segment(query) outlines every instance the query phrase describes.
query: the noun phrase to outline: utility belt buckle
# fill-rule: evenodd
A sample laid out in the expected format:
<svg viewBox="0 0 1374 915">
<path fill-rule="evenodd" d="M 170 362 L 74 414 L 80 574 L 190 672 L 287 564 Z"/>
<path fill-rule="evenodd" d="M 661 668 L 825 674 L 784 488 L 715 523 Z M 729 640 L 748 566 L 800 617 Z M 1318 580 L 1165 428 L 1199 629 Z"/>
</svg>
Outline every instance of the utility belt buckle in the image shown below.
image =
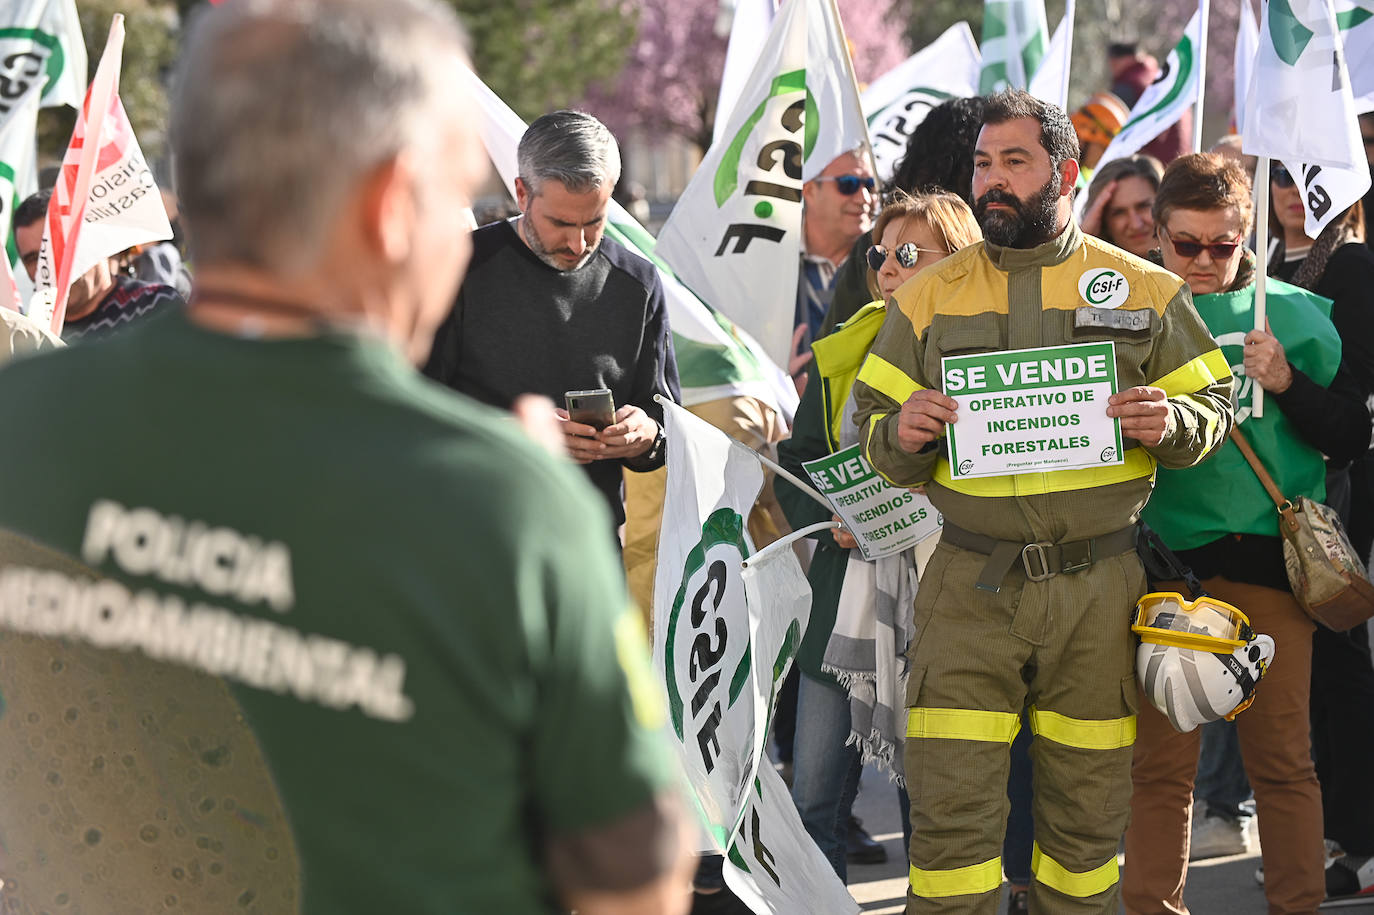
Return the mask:
<svg viewBox="0 0 1374 915">
<path fill-rule="evenodd" d="M 1038 582 L 1051 578 L 1055 573 L 1050 567 L 1048 555 L 1045 548 L 1053 545 L 1049 543 L 1032 542 L 1027 544 L 1021 549 L 1020 556 L 1026 576 L 1029 581 Z"/>
<path fill-rule="evenodd" d="M 1073 573 L 1082 571 L 1092 566 L 1095 562 L 1094 543 L 1092 539 L 1063 543 L 1060 548 L 1062 573 Z"/>
</svg>

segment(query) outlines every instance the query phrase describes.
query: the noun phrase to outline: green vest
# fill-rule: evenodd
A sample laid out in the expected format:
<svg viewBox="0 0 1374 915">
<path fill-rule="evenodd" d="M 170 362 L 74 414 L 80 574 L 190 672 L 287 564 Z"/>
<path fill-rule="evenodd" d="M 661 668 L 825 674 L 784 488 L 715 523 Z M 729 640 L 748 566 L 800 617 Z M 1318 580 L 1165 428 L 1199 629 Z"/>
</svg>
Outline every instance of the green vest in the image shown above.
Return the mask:
<svg viewBox="0 0 1374 915">
<path fill-rule="evenodd" d="M 811 347 L 822 386 L 822 398 L 827 421 L 826 430 L 831 453 L 839 449 L 840 429 L 844 407 L 859 371 L 883 323 L 886 313 L 885 301 L 874 301 L 864 306 L 834 332 L 815 341 Z"/>
<path fill-rule="evenodd" d="M 1142 517 L 1175 550 L 1199 547 L 1230 533 L 1278 535 L 1276 508 L 1235 444 L 1228 440 L 1214 456 L 1193 468 L 1175 470 L 1159 467 L 1155 490 Z M 1266 399 L 1262 419 L 1252 416 L 1254 381 L 1244 376 L 1243 339 L 1254 326 L 1254 284 L 1236 291 L 1196 296 L 1193 304 L 1218 343 L 1237 381 L 1235 420 L 1286 497 L 1293 499 L 1304 495 L 1320 502 L 1325 496 L 1323 455 L 1304 441 L 1271 397 Z M 1328 387 L 1341 359 L 1341 341 L 1329 318 L 1332 301 L 1270 277 L 1267 281 L 1267 314 L 1272 331 L 1283 345 L 1289 362 L 1317 383 Z"/>
</svg>

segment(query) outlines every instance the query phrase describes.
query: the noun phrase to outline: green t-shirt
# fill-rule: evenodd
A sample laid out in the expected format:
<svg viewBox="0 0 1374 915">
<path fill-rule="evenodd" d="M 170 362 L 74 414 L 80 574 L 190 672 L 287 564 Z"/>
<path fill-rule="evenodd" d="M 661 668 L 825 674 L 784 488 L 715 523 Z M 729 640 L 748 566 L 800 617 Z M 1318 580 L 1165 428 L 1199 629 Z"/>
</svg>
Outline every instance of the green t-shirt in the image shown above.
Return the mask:
<svg viewBox="0 0 1374 915">
<path fill-rule="evenodd" d="M 1272 501 L 1235 443 L 1228 440 L 1212 457 L 1197 466 L 1183 469 L 1159 469 L 1154 493 L 1141 516 L 1173 550 L 1197 548 L 1232 533 L 1278 536 L 1278 518 Z M 1254 381 L 1244 375 L 1244 337 L 1254 326 L 1254 284 L 1235 291 L 1195 296 L 1194 306 L 1219 345 L 1237 381 L 1235 421 L 1283 493 L 1292 500 L 1302 495 L 1320 502 L 1325 496 L 1325 466 L 1322 454 L 1305 441 L 1275 402 L 1268 400 L 1261 418 L 1253 416 Z M 1340 364 L 1341 340 L 1329 318 L 1332 301 L 1271 277 L 1266 281 L 1267 313 L 1273 333 L 1283 345 L 1288 361 L 1323 387 L 1329 386 Z"/>
<path fill-rule="evenodd" d="M 547 843 L 614 823 L 643 809 L 669 779 L 668 758 L 652 732 L 661 708 L 649 691 L 645 654 L 605 531 L 606 510 L 579 472 L 529 443 L 510 420 L 424 380 L 382 343 L 342 333 L 279 341 L 209 333 L 175 312 L 108 342 L 22 361 L 0 372 L 0 421 L 8 431 L 0 508 L 0 688 L 4 693 L 0 834 L 5 840 L 6 894 L 32 892 L 31 908 L 53 907 L 38 894 L 107 892 L 90 910 L 133 911 L 128 886 L 146 885 L 150 897 L 196 911 L 478 913 L 547 913 L 551 891 L 542 864 Z M 249 805 L 243 786 L 220 777 L 260 752 L 275 790 Z M 50 655 L 52 680 L 86 676 L 92 685 L 71 690 L 70 707 L 45 710 Z M 123 791 L 128 804 L 99 807 Z M 236 712 L 252 729 L 234 734 Z"/>
</svg>

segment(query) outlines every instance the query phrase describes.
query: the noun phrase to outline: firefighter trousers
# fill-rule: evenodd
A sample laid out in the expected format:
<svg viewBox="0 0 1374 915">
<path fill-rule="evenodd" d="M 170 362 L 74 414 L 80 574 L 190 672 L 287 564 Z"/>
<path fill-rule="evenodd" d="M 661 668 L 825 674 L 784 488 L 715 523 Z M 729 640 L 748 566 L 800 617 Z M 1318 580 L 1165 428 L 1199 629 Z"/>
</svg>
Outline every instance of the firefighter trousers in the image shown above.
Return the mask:
<svg viewBox="0 0 1374 915">
<path fill-rule="evenodd" d="M 1002 880 L 1000 853 L 1008 812 L 1009 749 L 1024 707 L 1031 723 L 1035 834 L 1029 907 L 1039 913 L 1116 913 L 1118 904 L 1118 847 L 1129 817 L 1137 696 L 1130 614 L 1145 585 L 1144 573 L 1134 551 L 1100 559 L 1084 570 L 1030 582 L 1018 563 L 995 593 L 974 588 L 988 557 L 942 543 L 927 566 L 915 604 L 916 635 L 911 646 L 905 762 L 912 831 L 907 913 L 996 913 Z"/>
</svg>

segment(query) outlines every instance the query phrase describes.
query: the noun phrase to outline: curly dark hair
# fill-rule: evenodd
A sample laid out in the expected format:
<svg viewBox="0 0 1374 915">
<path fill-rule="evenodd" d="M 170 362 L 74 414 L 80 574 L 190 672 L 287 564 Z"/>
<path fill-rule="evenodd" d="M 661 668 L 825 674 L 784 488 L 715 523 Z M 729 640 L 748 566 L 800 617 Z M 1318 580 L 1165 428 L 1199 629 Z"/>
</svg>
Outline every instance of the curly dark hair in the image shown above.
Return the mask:
<svg viewBox="0 0 1374 915">
<path fill-rule="evenodd" d="M 984 118 L 986 99 L 980 96 L 950 99 L 933 109 L 910 135 L 903 158 L 897 164 L 888 188 L 914 194 L 938 190 L 951 191 L 972 205 L 971 190 L 973 149 Z"/>
</svg>

